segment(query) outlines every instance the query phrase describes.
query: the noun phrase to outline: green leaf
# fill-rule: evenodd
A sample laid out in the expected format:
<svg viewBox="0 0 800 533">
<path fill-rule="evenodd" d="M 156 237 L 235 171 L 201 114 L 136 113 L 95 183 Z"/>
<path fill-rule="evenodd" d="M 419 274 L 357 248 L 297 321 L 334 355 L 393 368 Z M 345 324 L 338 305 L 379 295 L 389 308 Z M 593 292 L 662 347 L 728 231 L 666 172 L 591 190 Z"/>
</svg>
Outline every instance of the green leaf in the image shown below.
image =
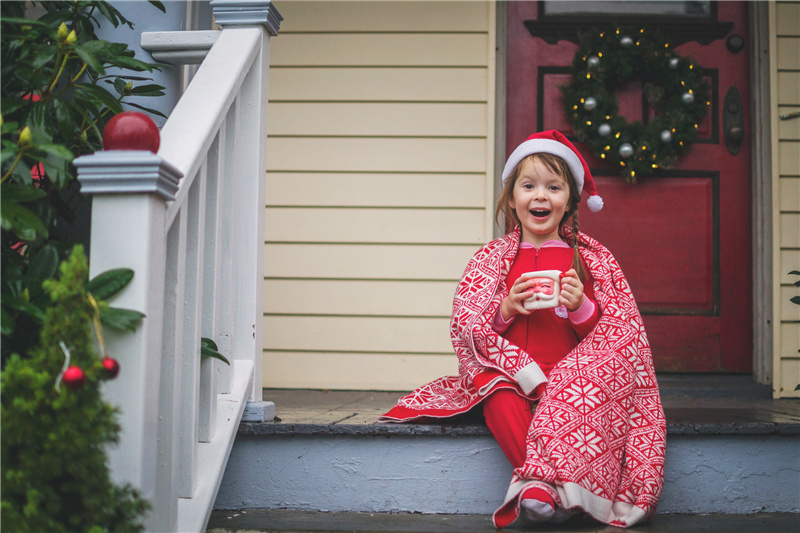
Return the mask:
<svg viewBox="0 0 800 533">
<path fill-rule="evenodd" d="M 799 384 L 795 387 L 794 391 L 795 389 L 795 391 L 800 390 L 800 384 Z"/>
<path fill-rule="evenodd" d="M 100 309 L 100 317 L 101 323 L 107 326 L 118 330 L 134 332 L 137 326 L 145 315 L 137 311 L 128 309 L 109 307 Z"/>
<path fill-rule="evenodd" d="M 123 109 L 118 99 L 105 89 L 101 87 L 93 85 L 81 85 L 76 87 L 76 93 L 79 92 L 86 97 L 109 108 L 115 114 L 122 112 Z"/>
<path fill-rule="evenodd" d="M 15 321 L 13 315 L 4 308 L 1 310 L 0 321 L 0 330 L 3 335 L 10 335 L 14 330 Z"/>
<path fill-rule="evenodd" d="M 107 300 L 117 294 L 130 283 L 134 276 L 134 271 L 126 268 L 119 268 L 106 271 L 98 275 L 86 284 L 87 291 L 93 294 L 95 298 L 102 300 Z"/>
<path fill-rule="evenodd" d="M 112 58 L 109 58 L 108 61 L 115 66 L 127 68 L 137 71 L 151 71 L 155 68 L 153 66 L 140 60 L 122 55 L 119 55 Z"/>
<path fill-rule="evenodd" d="M 795 304 L 800 305 L 800 296 L 795 296 L 791 298 L 790 301 L 791 302 Z"/>
<path fill-rule="evenodd" d="M 43 321 L 45 315 L 43 311 L 34 305 L 28 302 L 4 292 L 2 295 L 2 304 L 7 307 L 14 309 L 30 316 L 39 321 Z"/>
<path fill-rule="evenodd" d="M 32 260 L 28 272 L 28 277 L 37 280 L 45 280 L 53 277 L 57 270 L 59 262 L 58 253 L 54 245 L 46 244 L 42 248 L 35 256 Z"/>
<path fill-rule="evenodd" d="M 93 43 L 85 43 L 83 44 L 75 45 L 74 50 L 78 55 L 91 69 L 100 74 L 105 74 L 105 70 L 100 60 L 96 57 L 94 47 L 90 45 Z"/>
<path fill-rule="evenodd" d="M 163 86 L 155 84 L 149 84 L 145 85 L 136 86 L 132 88 L 130 94 L 142 96 L 161 96 L 165 95 L 164 88 Z"/>
<path fill-rule="evenodd" d="M 800 271 L 796 270 L 794 270 L 787 273 L 790 275 L 799 275 L 800 277 Z"/>
<path fill-rule="evenodd" d="M 155 109 L 150 108 L 131 102 L 125 101 L 125 105 L 137 108 L 160 117 L 164 118 L 168 118 L 165 114 Z"/>
<path fill-rule="evenodd" d="M 0 195 L 2 195 L 3 201 L 23 202 L 27 202 L 39 199 L 46 196 L 46 191 L 34 187 L 7 183 L 3 183 L 0 189 Z"/>
<path fill-rule="evenodd" d="M 164 13 L 166 13 L 166 10 L 164 5 L 161 1 L 157 0 L 148 0 L 150 4 L 151 4 Z"/>
<path fill-rule="evenodd" d="M 211 357 L 219 360 L 230 366 L 230 362 L 222 354 L 218 352 L 217 346 L 213 340 L 208 338 L 203 337 L 201 340 L 201 357 Z"/>
<path fill-rule="evenodd" d="M 67 161 L 73 161 L 73 156 L 72 152 L 63 145 L 51 144 L 41 144 L 36 146 L 36 148 L 54 156 Z"/>
<path fill-rule="evenodd" d="M 73 117 L 69 103 L 61 98 L 54 98 L 53 103 L 56 121 L 61 134 L 61 138 L 69 138 L 74 134 L 75 126 L 75 121 Z"/>
<path fill-rule="evenodd" d="M 47 229 L 37 215 L 32 211 L 12 201 L 3 198 L 0 213 L 0 221 L 3 229 L 15 233 L 21 240 L 28 241 L 34 240 L 37 234 L 47 237 L 48 233 Z"/>
</svg>

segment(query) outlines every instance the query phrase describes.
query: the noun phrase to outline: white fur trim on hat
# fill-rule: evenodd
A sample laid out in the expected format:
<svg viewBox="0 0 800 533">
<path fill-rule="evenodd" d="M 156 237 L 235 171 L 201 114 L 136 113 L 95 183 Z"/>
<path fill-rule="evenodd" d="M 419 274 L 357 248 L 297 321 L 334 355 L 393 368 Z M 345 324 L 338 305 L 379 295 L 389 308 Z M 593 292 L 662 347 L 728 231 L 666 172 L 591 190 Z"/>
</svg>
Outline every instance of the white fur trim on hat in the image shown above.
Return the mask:
<svg viewBox="0 0 800 533">
<path fill-rule="evenodd" d="M 548 153 L 560 157 L 567 163 L 571 170 L 580 193 L 582 191 L 584 182 L 584 171 L 582 162 L 572 149 L 560 142 L 555 140 L 540 138 L 528 140 L 519 145 L 509 157 L 503 170 L 502 179 L 504 185 L 508 178 L 519 163 L 528 156 L 537 153 Z"/>
</svg>

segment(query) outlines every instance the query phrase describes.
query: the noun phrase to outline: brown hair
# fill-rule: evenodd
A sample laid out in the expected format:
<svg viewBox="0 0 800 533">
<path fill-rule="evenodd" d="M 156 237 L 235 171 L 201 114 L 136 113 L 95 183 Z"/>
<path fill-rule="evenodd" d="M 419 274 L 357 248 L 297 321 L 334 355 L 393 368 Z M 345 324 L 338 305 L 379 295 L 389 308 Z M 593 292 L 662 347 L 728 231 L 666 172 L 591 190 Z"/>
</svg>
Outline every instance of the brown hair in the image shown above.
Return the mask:
<svg viewBox="0 0 800 533">
<path fill-rule="evenodd" d="M 497 203 L 495 217 L 496 223 L 508 233 L 521 223 L 515 211 L 510 204 L 513 199 L 513 193 L 516 182 L 520 175 L 523 164 L 529 160 L 533 162 L 538 160 L 549 170 L 555 174 L 564 178 L 568 185 L 569 191 L 569 209 L 565 211 L 558 227 L 564 226 L 571 217 L 572 221 L 572 235 L 570 244 L 574 251 L 573 266 L 582 281 L 586 280 L 587 276 L 578 252 L 578 209 L 581 198 L 573 173 L 565 161 L 560 157 L 547 153 L 534 153 L 521 160 L 509 176 Z M 505 224 L 500 223 L 501 213 Z"/>
</svg>

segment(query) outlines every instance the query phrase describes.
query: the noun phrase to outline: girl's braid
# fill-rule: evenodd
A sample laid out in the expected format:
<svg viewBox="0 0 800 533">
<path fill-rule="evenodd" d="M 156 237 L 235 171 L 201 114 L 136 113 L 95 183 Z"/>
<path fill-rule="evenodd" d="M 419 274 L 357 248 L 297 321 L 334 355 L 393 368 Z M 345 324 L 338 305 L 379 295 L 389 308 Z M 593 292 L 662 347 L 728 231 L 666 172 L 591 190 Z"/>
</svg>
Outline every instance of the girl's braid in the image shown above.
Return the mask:
<svg viewBox="0 0 800 533">
<path fill-rule="evenodd" d="M 585 270 L 578 251 L 579 239 L 578 235 L 579 231 L 578 212 L 578 207 L 576 204 L 572 217 L 572 245 L 574 252 L 573 263 L 573 267 L 576 271 L 581 281 L 585 281 L 587 277 Z"/>
</svg>

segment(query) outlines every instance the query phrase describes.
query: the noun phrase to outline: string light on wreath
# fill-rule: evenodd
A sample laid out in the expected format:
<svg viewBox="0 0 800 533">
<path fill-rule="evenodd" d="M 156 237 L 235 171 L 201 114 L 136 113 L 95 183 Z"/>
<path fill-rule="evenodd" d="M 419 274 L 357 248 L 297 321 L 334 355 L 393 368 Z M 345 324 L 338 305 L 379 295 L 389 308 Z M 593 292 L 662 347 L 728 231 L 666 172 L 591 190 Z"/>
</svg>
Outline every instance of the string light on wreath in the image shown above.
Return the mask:
<svg viewBox="0 0 800 533">
<path fill-rule="evenodd" d="M 584 36 L 572 64 L 572 82 L 561 89 L 573 132 L 577 139 L 588 144 L 594 154 L 621 170 L 621 175 L 631 182 L 650 174 L 656 169 L 672 167 L 696 138 L 698 129 L 710 106 L 709 87 L 700 67 L 692 60 L 678 56 L 670 47 L 670 43 L 658 33 L 646 27 L 618 27 L 590 32 Z M 614 87 L 634 79 L 641 79 L 643 93 L 655 115 L 646 122 L 629 122 L 620 115 L 614 91 Z"/>
</svg>

